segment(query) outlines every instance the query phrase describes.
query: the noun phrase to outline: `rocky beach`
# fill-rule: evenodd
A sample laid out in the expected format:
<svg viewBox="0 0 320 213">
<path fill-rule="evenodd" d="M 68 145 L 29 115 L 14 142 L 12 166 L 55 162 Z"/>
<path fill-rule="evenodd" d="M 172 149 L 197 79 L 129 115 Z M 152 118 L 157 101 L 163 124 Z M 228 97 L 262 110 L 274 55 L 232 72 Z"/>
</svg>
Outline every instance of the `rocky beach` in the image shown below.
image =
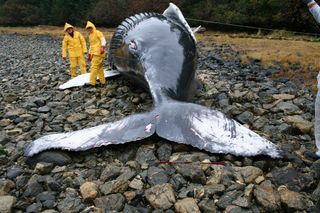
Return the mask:
<svg viewBox="0 0 320 213">
<path fill-rule="evenodd" d="M 316 149 L 314 139 L 314 106 L 315 92 L 305 86 L 303 81 L 293 81 L 286 77 L 275 77 L 283 68 L 275 61 L 273 66 L 267 66 L 256 60 L 251 59 L 247 65 L 241 64 L 240 53 L 227 45 L 219 45 L 213 42 L 198 44 L 199 54 L 197 76 L 202 85 L 195 97 L 195 102 L 220 111 L 278 145 L 283 151 L 283 159 L 273 159 L 267 156 L 241 157 L 230 155 L 209 153 L 192 147 L 175 143 L 156 137 L 123 145 L 103 147 L 81 152 L 48 151 L 31 158 L 23 157 L 24 148 L 27 144 L 43 135 L 78 130 L 117 120 L 131 114 L 151 110 L 152 100 L 148 92 L 136 87 L 122 77 L 107 79 L 107 85 L 90 88 L 78 87 L 60 91 L 59 86 L 69 80 L 68 62 L 63 61 L 61 57 L 61 38 L 43 35 L 24 36 L 16 34 L 1 34 L 0 40 L 0 213 L 21 212 L 33 213 L 78 212 L 85 213 L 94 212 L 157 213 L 166 212 L 190 213 L 203 212 L 207 213 L 222 212 L 230 213 L 287 212 L 320 212 L 320 160 L 314 153 Z M 300 70 L 299 65 L 291 65 L 290 70 Z"/>
</svg>

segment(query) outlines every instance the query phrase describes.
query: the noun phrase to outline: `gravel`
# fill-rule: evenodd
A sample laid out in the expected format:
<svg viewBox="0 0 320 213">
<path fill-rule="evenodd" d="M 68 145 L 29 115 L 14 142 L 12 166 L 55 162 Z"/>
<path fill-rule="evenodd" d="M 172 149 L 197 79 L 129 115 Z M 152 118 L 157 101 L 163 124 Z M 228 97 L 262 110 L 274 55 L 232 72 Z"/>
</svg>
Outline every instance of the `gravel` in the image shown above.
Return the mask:
<svg viewBox="0 0 320 213">
<path fill-rule="evenodd" d="M 283 158 L 275 160 L 265 156 L 247 157 L 238 157 L 231 155 L 212 154 L 187 146 L 178 144 L 155 137 L 138 142 L 121 145 L 104 147 L 78 153 L 57 151 L 46 152 L 29 159 L 23 156 L 24 146 L 38 137 L 56 132 L 72 131 L 113 121 L 134 113 L 148 111 L 152 105 L 151 97 L 147 92 L 135 87 L 121 77 L 107 80 L 107 86 L 92 88 L 74 88 L 62 91 L 57 88 L 69 79 L 68 64 L 61 59 L 61 39 L 48 36 L 24 36 L 14 34 L 0 36 L 0 176 L 0 212 L 171 212 L 311 212 L 320 212 L 319 185 L 319 161 L 314 155 L 315 148 L 313 132 L 314 112 L 314 92 L 309 88 L 304 86 L 302 82 L 292 81 L 285 77 L 275 78 L 274 73 L 281 71 L 281 66 L 275 62 L 273 67 L 262 66 L 258 60 L 252 60 L 246 65 L 241 64 L 240 54 L 228 45 L 206 44 L 199 43 L 199 55 L 197 75 L 203 87 L 196 94 L 196 103 L 217 109 L 262 135 L 278 145 L 285 153 Z M 179 162 L 192 161 L 192 163 L 163 164 L 159 162 L 171 160 Z M 208 164 L 208 162 L 222 162 L 223 165 Z"/>
</svg>

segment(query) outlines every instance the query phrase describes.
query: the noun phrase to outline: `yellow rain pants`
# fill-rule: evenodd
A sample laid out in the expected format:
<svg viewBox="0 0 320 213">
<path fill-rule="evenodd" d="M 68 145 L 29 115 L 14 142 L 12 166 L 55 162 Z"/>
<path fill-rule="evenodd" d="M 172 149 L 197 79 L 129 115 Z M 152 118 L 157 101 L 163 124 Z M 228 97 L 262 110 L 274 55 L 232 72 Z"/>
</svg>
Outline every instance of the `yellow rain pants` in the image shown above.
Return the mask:
<svg viewBox="0 0 320 213">
<path fill-rule="evenodd" d="M 86 72 L 86 64 L 83 56 L 79 56 L 81 57 L 69 57 L 70 63 L 70 70 L 71 78 L 73 78 L 77 76 L 77 65 L 81 66 L 80 67 L 80 72 L 81 74 L 85 74 Z"/>
<path fill-rule="evenodd" d="M 96 81 L 97 75 L 99 80 L 102 85 L 106 83 L 106 82 L 103 69 L 104 56 L 93 55 L 91 63 L 90 72 L 90 77 L 89 84 L 95 87 Z"/>
</svg>

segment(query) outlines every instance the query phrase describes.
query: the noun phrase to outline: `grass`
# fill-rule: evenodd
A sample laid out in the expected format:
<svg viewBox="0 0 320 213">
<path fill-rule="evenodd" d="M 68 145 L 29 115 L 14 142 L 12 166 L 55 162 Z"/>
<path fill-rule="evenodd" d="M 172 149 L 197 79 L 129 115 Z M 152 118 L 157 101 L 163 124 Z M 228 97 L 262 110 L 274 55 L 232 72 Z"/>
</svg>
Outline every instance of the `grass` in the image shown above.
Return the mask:
<svg viewBox="0 0 320 213">
<path fill-rule="evenodd" d="M 316 79 L 315 77 L 318 73 L 320 69 L 320 42 L 316 42 L 318 38 L 295 36 L 278 37 L 282 34 L 278 32 L 265 36 L 255 36 L 240 34 L 231 34 L 208 32 L 198 35 L 198 39 L 205 42 L 205 46 L 210 47 L 210 42 L 215 42 L 215 43 L 232 45 L 236 50 L 241 52 L 241 59 L 243 64 L 248 64 L 250 59 L 255 59 L 261 61 L 263 65 L 266 65 L 272 67 L 279 64 L 283 70 L 276 76 L 288 77 L 292 80 L 303 80 L 306 86 L 310 86 L 315 92 L 316 88 Z M 289 69 L 293 65 L 297 65 L 302 69 L 294 70 Z"/>
<path fill-rule="evenodd" d="M 13 34 L 15 33 L 27 36 L 38 35 L 48 35 L 60 37 L 62 38 L 64 36 L 63 27 L 49 26 L 36 26 L 34 27 L 0 27 L 0 34 Z M 106 37 L 106 39 L 111 39 L 114 29 L 106 28 L 99 28 L 99 30 L 103 32 Z M 84 28 L 77 27 L 75 28 L 85 36 L 88 36 L 88 34 Z"/>
<path fill-rule="evenodd" d="M 248 64 L 250 59 L 256 59 L 261 61 L 263 65 L 266 65 L 271 67 L 278 63 L 284 69 L 279 75 L 288 77 L 294 80 L 297 73 L 305 79 L 306 85 L 311 85 L 315 88 L 315 77 L 320 68 L 320 39 L 318 38 L 302 36 L 297 36 L 281 31 L 276 31 L 267 35 L 262 35 L 262 33 L 258 33 L 254 35 L 250 35 L 245 33 L 240 33 L 234 34 L 208 31 L 196 35 L 198 40 L 203 42 L 209 49 L 212 42 L 223 44 L 228 44 L 233 46 L 235 50 L 241 52 L 241 59 L 243 64 Z M 49 26 L 37 26 L 35 27 L 0 27 L 0 33 L 16 33 L 24 35 L 48 35 L 57 36 L 62 38 L 64 34 L 63 30 L 63 26 L 59 27 Z M 111 39 L 114 29 L 103 28 L 99 28 L 104 34 L 109 41 Z M 301 70 L 290 70 L 290 65 L 297 65 L 301 66 Z M 82 28 L 76 28 L 87 37 L 88 33 Z"/>
</svg>

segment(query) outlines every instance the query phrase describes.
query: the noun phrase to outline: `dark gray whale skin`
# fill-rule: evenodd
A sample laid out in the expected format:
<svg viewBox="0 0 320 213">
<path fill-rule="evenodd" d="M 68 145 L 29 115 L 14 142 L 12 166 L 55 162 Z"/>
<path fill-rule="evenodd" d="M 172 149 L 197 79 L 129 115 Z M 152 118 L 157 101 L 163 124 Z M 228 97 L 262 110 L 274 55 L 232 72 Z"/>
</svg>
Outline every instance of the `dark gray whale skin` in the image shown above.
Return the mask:
<svg viewBox="0 0 320 213">
<path fill-rule="evenodd" d="M 162 15 L 153 13 L 143 13 L 129 18 L 120 25 L 112 38 L 109 53 L 109 61 L 116 66 L 118 70 L 130 76 L 138 76 L 145 81 L 145 87 L 148 87 L 153 97 L 155 106 L 159 105 L 164 99 L 169 98 L 182 101 L 188 101 L 193 95 L 195 84 L 195 75 L 197 56 L 196 45 L 194 40 L 186 28 L 186 27 L 171 20 Z M 129 48 L 132 41 L 137 48 Z"/>
<path fill-rule="evenodd" d="M 197 55 L 196 42 L 193 34 L 179 9 L 175 5 L 171 4 L 164 14 L 148 13 L 141 13 L 128 18 L 118 27 L 111 40 L 109 51 L 109 61 L 119 71 L 136 83 L 140 84 L 149 90 L 154 101 L 153 109 L 149 112 L 131 115 L 115 122 L 72 132 L 47 135 L 32 142 L 25 150 L 25 156 L 30 157 L 45 150 L 56 149 L 80 151 L 112 144 L 121 144 L 139 140 L 149 137 L 154 134 L 171 141 L 186 144 L 214 153 L 228 153 L 241 156 L 268 155 L 273 158 L 281 157 L 282 152 L 276 145 L 235 121 L 226 117 L 223 113 L 189 102 L 193 95 L 195 87 L 195 75 Z"/>
</svg>

